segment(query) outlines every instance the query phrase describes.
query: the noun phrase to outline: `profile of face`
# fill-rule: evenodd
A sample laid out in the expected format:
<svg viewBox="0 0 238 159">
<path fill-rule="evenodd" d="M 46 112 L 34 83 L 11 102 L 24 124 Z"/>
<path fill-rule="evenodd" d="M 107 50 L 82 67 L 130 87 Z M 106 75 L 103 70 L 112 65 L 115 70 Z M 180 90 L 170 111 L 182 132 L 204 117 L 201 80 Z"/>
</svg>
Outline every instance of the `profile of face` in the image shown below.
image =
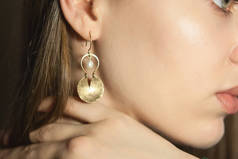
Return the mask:
<svg viewBox="0 0 238 159">
<path fill-rule="evenodd" d="M 164 0 L 97 0 L 93 1 L 92 9 L 93 15 L 89 14 L 88 9 L 82 0 L 61 0 L 61 6 L 66 19 L 78 35 L 83 38 L 78 38 L 72 37 L 71 42 L 75 61 L 79 61 L 83 54 L 81 42 L 85 43 L 85 39 L 89 40 L 89 30 L 91 30 L 93 43 L 94 53 L 99 57 L 100 63 L 98 74 L 104 83 L 105 89 L 104 95 L 98 102 L 110 105 L 126 113 L 139 121 L 148 125 L 159 133 L 163 134 L 173 141 L 179 143 L 199 148 L 207 148 L 212 146 L 219 142 L 224 133 L 224 119 L 227 114 L 219 101 L 216 97 L 217 92 L 231 88 L 238 85 L 238 11 L 234 10 L 232 14 L 227 15 L 214 4 L 212 0 Z M 80 79 L 83 75 L 79 68 L 75 70 L 75 78 Z"/>
</svg>

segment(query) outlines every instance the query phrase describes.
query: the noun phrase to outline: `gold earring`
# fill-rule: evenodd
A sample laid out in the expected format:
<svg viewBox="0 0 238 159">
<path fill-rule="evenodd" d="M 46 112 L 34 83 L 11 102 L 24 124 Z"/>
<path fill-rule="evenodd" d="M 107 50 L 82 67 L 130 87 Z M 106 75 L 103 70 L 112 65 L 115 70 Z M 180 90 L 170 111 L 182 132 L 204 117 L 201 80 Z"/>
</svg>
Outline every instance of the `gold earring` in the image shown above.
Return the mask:
<svg viewBox="0 0 238 159">
<path fill-rule="evenodd" d="M 78 96 L 84 101 L 87 103 L 91 103 L 96 101 L 103 96 L 104 90 L 104 85 L 101 79 L 95 75 L 95 73 L 98 68 L 100 63 L 98 58 L 94 53 L 90 52 L 90 51 L 92 44 L 91 36 L 91 32 L 89 32 L 90 38 L 90 46 L 88 50 L 88 53 L 84 55 L 81 59 L 81 67 L 82 69 L 85 73 L 83 78 L 78 82 L 77 87 Z M 88 61 L 86 62 L 87 70 L 83 65 L 83 61 L 85 61 L 87 57 Z M 95 67 L 95 63 L 94 65 L 93 59 L 96 59 L 97 63 L 96 69 Z M 90 72 L 89 72 L 90 70 L 92 75 L 91 80 L 89 77 Z M 87 45 L 87 40 L 86 42 L 86 47 Z"/>
</svg>

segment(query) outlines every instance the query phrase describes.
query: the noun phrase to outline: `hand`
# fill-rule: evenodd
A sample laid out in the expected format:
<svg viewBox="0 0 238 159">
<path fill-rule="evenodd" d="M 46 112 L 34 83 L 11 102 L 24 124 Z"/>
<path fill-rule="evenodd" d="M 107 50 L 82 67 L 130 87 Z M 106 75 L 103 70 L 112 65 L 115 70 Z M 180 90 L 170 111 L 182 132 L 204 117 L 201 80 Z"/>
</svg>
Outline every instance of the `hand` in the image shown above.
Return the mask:
<svg viewBox="0 0 238 159">
<path fill-rule="evenodd" d="M 60 119 L 56 122 L 45 126 L 39 129 L 34 131 L 30 134 L 30 138 L 33 143 L 42 142 L 52 142 L 67 141 L 66 149 L 64 149 L 62 155 L 70 159 L 78 158 L 95 159 L 93 158 L 102 159 L 122 159 L 156 159 L 160 158 L 171 159 L 177 158 L 185 159 L 188 158 L 196 158 L 178 149 L 172 144 L 137 121 L 123 113 L 104 105 L 98 104 L 91 104 L 91 105 L 80 103 L 73 98 L 69 98 L 65 111 L 65 115 L 88 122 L 90 124 L 83 124 L 71 119 Z M 51 98 L 47 98 L 47 102 L 43 102 L 39 107 L 39 111 L 48 111 L 50 108 Z"/>
<path fill-rule="evenodd" d="M 64 153 L 67 148 L 66 147 L 66 143 L 64 142 L 44 142 L 46 143 L 33 144 L 26 146 L 21 146 L 13 148 L 7 149 L 0 149 L 0 159 L 54 159 L 65 159 L 62 154 Z"/>
</svg>

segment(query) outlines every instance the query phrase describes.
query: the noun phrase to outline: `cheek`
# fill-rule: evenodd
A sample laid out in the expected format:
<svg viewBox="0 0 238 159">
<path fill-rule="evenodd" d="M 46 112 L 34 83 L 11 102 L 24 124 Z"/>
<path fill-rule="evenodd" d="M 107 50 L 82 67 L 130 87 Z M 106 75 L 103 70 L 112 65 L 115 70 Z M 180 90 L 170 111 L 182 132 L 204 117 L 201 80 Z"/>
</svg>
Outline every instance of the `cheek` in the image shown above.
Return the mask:
<svg viewBox="0 0 238 159">
<path fill-rule="evenodd" d="M 158 57 L 158 60 L 163 63 L 164 62 L 168 65 L 166 73 L 173 76 L 172 80 L 177 80 L 174 86 L 176 93 L 181 92 L 181 88 L 183 88 L 183 92 L 188 94 L 187 98 L 194 99 L 193 95 L 202 96 L 197 93 L 204 93 L 203 90 L 209 91 L 215 85 L 210 83 L 214 81 L 216 75 L 215 74 L 219 67 L 222 61 L 216 54 L 215 48 L 213 45 L 213 37 L 209 31 L 209 26 L 203 26 L 193 17 L 187 17 L 181 16 L 176 18 L 176 20 L 173 20 L 173 25 L 169 24 L 166 28 L 170 31 L 165 35 L 161 34 L 164 39 L 164 44 L 162 48 L 160 48 L 162 53 L 165 49 L 166 52 Z M 199 89 L 196 85 L 200 85 Z M 206 92 L 207 94 L 212 92 Z"/>
<path fill-rule="evenodd" d="M 166 13 L 166 18 L 162 19 L 161 18 L 151 19 L 157 22 L 154 29 L 163 29 L 157 31 L 154 37 L 155 41 L 154 46 L 157 46 L 155 56 L 159 67 L 164 66 L 164 70 L 158 68 L 154 69 L 158 76 L 154 75 L 162 81 L 158 83 L 159 87 L 153 87 L 151 92 L 163 92 L 160 97 L 154 99 L 153 103 L 158 103 L 158 105 L 147 108 L 147 112 L 142 112 L 146 121 L 172 137 L 174 139 L 191 145 L 205 147 L 213 144 L 219 140 L 223 134 L 223 121 L 216 113 L 220 112 L 219 106 L 214 96 L 216 91 L 218 91 L 224 82 L 226 69 L 229 68 L 225 64 L 229 54 L 230 44 L 229 38 L 230 33 L 228 25 L 223 25 L 217 26 L 212 16 L 204 16 L 202 10 L 189 11 L 183 10 L 178 6 L 170 8 L 173 12 Z M 209 134 L 213 134 L 213 138 L 208 139 L 205 137 Z M 187 12 L 192 13 L 192 15 L 187 15 Z M 195 140 L 194 136 L 198 137 Z M 178 128 L 176 125 L 180 125 Z"/>
<path fill-rule="evenodd" d="M 200 100 L 214 94 L 224 83 L 225 77 L 224 73 L 228 71 L 225 65 L 227 61 L 230 49 L 231 40 L 228 40 L 230 34 L 228 25 L 223 25 L 217 26 L 217 21 L 213 19 L 213 16 L 204 16 L 210 12 L 203 13 L 201 9 L 190 11 L 184 10 L 177 6 L 176 7 L 170 6 L 173 12 L 165 11 L 167 16 L 163 19 L 158 19 L 155 29 L 160 27 L 164 31 L 158 31 L 155 38 L 157 40 L 155 44 L 157 50 L 156 55 L 157 63 L 162 63 L 166 66 L 163 74 L 170 84 L 169 89 L 181 99 L 186 97 L 186 99 L 195 99 Z M 183 93 L 181 95 L 181 89 Z"/>
<path fill-rule="evenodd" d="M 104 52 L 102 59 L 105 78 L 108 84 L 122 100 L 127 99 L 137 107 L 134 109 L 144 109 L 142 105 L 160 105 L 160 108 L 167 112 L 171 111 L 171 106 L 179 102 L 179 106 L 173 108 L 174 112 L 178 109 L 187 109 L 188 106 L 191 112 L 195 112 L 198 108 L 195 104 L 214 94 L 223 81 L 224 61 L 226 54 L 227 45 L 222 37 L 228 35 L 222 25 L 217 26 L 209 15 L 207 16 L 208 12 L 203 13 L 205 6 L 201 6 L 201 2 L 193 2 L 182 0 L 187 2 L 175 3 L 169 0 L 165 2 L 151 3 L 145 4 L 139 1 L 131 6 L 123 7 L 118 7 L 119 4 L 112 8 L 112 14 L 106 18 L 109 23 L 105 25 L 104 32 L 107 32 L 99 42 L 103 42 L 99 46 L 103 47 L 98 49 Z M 188 3 L 196 3 L 197 9 L 187 10 L 193 5 Z M 152 107 L 149 111 L 153 112 L 156 108 Z M 187 7 L 179 6 L 185 4 L 189 5 Z"/>
<path fill-rule="evenodd" d="M 152 7 L 151 3 L 142 4 L 142 0 L 137 0 L 138 3 L 128 7 L 120 7 L 124 9 L 111 8 L 114 12 L 109 16 L 107 20 L 110 24 L 105 24 L 105 34 L 99 42 L 102 47 L 97 49 L 103 52 L 102 63 L 105 80 L 112 92 L 132 109 L 139 119 L 152 125 L 169 136 L 171 136 L 175 139 L 189 143 L 204 140 L 204 136 L 200 136 L 198 140 L 193 138 L 197 133 L 208 134 L 213 130 L 219 129 L 219 133 L 213 142 L 221 136 L 222 122 L 215 123 L 217 121 L 204 122 L 205 127 L 201 129 L 200 120 L 211 118 L 203 116 L 213 113 L 207 113 L 207 110 L 214 110 L 215 98 L 210 99 L 221 85 L 223 81 L 224 63 L 226 56 L 228 45 L 222 37 L 228 36 L 227 32 L 221 33 L 224 28 L 213 23 L 211 17 L 209 18 L 203 10 L 200 1 L 194 1 L 186 0 L 176 3 L 172 0 L 163 1 L 156 1 Z M 195 11 L 194 9 L 188 10 L 193 4 L 188 3 L 196 3 L 197 8 L 201 8 Z M 186 8 L 178 5 L 189 4 Z M 180 134 L 175 132 L 181 132 Z"/>
</svg>

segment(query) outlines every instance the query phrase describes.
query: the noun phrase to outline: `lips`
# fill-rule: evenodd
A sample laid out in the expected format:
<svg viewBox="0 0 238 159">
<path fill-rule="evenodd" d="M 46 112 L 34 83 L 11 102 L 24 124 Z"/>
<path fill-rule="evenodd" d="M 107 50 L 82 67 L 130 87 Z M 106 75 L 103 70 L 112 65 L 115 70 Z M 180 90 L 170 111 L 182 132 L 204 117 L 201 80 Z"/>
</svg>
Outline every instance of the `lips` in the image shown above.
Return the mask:
<svg viewBox="0 0 238 159">
<path fill-rule="evenodd" d="M 238 93 L 238 86 L 237 86 L 222 92 L 218 92 L 216 95 L 218 99 L 222 104 L 223 108 L 225 109 L 226 113 L 230 114 L 234 114 L 238 112 L 238 97 L 237 99 Z"/>
<path fill-rule="evenodd" d="M 225 91 L 219 92 L 222 93 L 226 93 L 230 94 L 234 96 L 238 96 L 238 86 L 234 87 Z"/>
</svg>

